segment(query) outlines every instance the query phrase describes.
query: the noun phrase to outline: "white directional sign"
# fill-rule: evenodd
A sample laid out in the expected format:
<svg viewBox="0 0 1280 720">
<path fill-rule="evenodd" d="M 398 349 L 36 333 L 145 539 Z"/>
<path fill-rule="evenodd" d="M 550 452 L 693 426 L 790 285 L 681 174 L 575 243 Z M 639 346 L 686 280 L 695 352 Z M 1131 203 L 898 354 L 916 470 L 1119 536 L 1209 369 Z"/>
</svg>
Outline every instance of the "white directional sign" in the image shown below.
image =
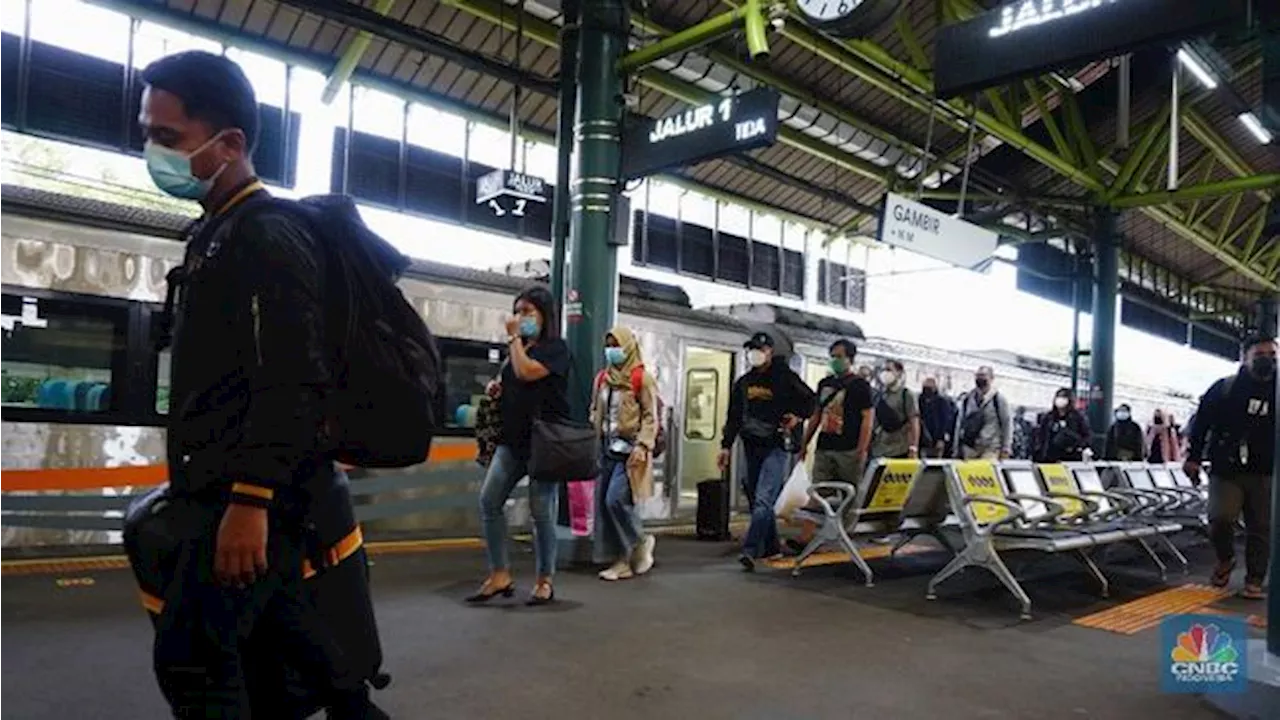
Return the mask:
<svg viewBox="0 0 1280 720">
<path fill-rule="evenodd" d="M 998 234 L 982 228 L 923 204 L 893 193 L 887 193 L 880 225 L 879 240 L 884 243 L 916 252 L 960 267 L 976 269 L 989 259 L 998 245 Z"/>
</svg>

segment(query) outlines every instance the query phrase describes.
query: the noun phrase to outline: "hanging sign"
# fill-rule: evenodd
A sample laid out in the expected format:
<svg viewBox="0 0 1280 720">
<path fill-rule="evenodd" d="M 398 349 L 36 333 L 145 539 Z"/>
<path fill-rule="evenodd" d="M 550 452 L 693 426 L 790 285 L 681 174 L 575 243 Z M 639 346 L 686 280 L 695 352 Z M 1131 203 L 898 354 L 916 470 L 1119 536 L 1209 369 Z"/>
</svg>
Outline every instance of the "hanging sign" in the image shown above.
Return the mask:
<svg viewBox="0 0 1280 720">
<path fill-rule="evenodd" d="M 548 185 L 544 179 L 536 176 L 505 169 L 498 169 L 476 179 L 476 204 L 480 205 L 487 204 L 494 214 L 499 217 L 509 214 L 519 217 L 524 217 L 528 203 L 547 203 Z"/>
<path fill-rule="evenodd" d="M 967 21 L 944 26 L 937 33 L 934 62 L 936 94 L 945 99 L 1072 65 L 1106 59 L 1157 43 L 1170 42 L 1202 34 L 1236 21 L 1244 28 L 1247 0 L 1014 0 Z"/>
<path fill-rule="evenodd" d="M 967 222 L 931 207 L 894 193 L 888 193 L 884 203 L 879 230 L 879 241 L 965 268 L 976 269 L 985 264 L 995 251 L 998 244 L 998 234 Z"/>
<path fill-rule="evenodd" d="M 777 136 L 779 93 L 771 88 L 758 88 L 735 96 L 723 98 L 713 103 L 695 107 L 670 116 L 639 123 L 627 132 L 623 145 L 623 174 L 626 179 L 634 179 L 665 170 L 772 145 Z"/>
</svg>

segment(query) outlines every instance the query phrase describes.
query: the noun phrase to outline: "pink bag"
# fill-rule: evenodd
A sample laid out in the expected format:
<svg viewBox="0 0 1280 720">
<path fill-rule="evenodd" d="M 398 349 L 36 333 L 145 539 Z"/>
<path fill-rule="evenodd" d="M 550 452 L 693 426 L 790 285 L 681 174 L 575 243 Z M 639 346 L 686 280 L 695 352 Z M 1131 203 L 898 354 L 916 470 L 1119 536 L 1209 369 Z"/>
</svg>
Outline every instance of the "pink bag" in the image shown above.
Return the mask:
<svg viewBox="0 0 1280 720">
<path fill-rule="evenodd" d="M 570 521 L 572 534 L 577 537 L 586 537 L 592 535 L 592 522 L 593 518 L 595 481 L 590 479 L 585 481 L 571 481 L 567 483 Z"/>
</svg>

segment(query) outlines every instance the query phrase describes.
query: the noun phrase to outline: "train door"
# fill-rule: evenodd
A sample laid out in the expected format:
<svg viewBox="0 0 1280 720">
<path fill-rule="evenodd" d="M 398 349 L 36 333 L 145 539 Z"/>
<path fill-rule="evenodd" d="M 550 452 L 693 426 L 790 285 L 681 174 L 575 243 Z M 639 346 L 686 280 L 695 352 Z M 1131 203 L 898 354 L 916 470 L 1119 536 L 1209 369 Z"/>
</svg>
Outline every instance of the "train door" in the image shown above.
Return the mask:
<svg viewBox="0 0 1280 720">
<path fill-rule="evenodd" d="M 806 358 L 805 368 L 802 376 L 808 386 L 816 392 L 819 382 L 830 374 L 827 362 L 820 362 L 812 358 Z M 813 455 L 811 451 L 806 458 L 806 469 L 811 473 L 812 471 Z"/>
<path fill-rule="evenodd" d="M 733 353 L 690 346 L 684 350 L 684 400 L 677 412 L 683 412 L 682 422 L 677 425 L 681 430 L 679 457 L 680 463 L 679 498 L 675 512 L 686 517 L 695 513 L 697 504 L 697 482 L 720 477 L 716 462 L 728 407 L 730 389 L 733 378 Z"/>
</svg>

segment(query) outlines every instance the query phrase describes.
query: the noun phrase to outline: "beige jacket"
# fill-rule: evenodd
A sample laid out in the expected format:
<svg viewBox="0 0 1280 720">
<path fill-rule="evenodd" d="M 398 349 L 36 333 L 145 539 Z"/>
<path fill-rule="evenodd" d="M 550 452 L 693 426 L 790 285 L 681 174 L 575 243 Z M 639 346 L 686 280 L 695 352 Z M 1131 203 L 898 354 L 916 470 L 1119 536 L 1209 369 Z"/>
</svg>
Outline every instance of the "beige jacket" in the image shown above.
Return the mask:
<svg viewBox="0 0 1280 720">
<path fill-rule="evenodd" d="M 612 386 L 612 392 L 619 405 L 618 415 L 619 427 L 618 436 L 648 450 L 641 462 L 634 453 L 627 466 L 633 497 L 636 501 L 653 496 L 653 460 L 651 454 L 657 434 L 657 391 L 655 379 L 645 371 L 638 398 L 628 382 L 627 387 Z M 597 383 L 590 412 L 590 419 L 597 432 L 603 433 L 608 407 L 610 388 L 607 379 Z"/>
</svg>

